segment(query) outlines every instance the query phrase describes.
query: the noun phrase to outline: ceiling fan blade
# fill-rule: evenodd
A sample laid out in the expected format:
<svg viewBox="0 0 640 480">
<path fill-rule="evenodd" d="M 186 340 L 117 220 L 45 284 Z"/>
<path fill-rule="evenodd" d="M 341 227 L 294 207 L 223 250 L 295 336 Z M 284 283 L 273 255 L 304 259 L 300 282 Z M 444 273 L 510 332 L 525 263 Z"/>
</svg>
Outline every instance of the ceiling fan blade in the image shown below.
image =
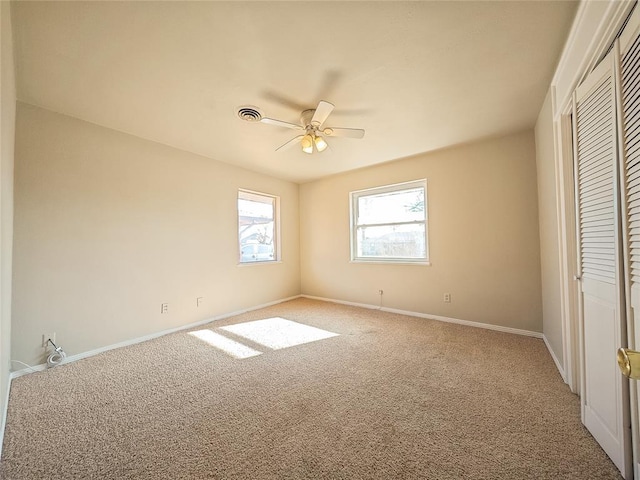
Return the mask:
<svg viewBox="0 0 640 480">
<path fill-rule="evenodd" d="M 272 125 L 279 126 L 287 128 L 302 130 L 304 127 L 300 125 L 287 122 L 275 119 L 263 117 L 260 121 L 260 122 Z"/>
<path fill-rule="evenodd" d="M 365 129 L 341 128 L 328 127 L 322 130 L 323 135 L 338 137 L 363 138 L 365 133 Z"/>
<path fill-rule="evenodd" d="M 290 140 L 276 149 L 275 151 L 279 151 L 279 150 L 288 148 L 294 145 L 299 142 L 305 136 L 303 135 L 299 135 Z"/>
<path fill-rule="evenodd" d="M 334 105 L 321 99 L 311 120 L 311 124 L 318 127 L 322 125 L 333 110 L 334 109 Z"/>
<path fill-rule="evenodd" d="M 299 103 L 290 97 L 288 97 L 275 91 L 270 90 L 264 92 L 262 96 L 266 99 L 274 102 L 298 112 L 302 111 L 308 108 L 308 105 Z"/>
</svg>

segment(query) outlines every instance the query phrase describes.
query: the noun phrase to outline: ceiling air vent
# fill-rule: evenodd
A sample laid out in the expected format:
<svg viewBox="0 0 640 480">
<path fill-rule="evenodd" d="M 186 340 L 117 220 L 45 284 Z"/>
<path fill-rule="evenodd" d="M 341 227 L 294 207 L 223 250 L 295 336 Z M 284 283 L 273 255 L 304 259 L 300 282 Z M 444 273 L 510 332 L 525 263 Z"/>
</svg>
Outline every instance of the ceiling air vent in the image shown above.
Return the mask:
<svg viewBox="0 0 640 480">
<path fill-rule="evenodd" d="M 237 108 L 237 114 L 239 118 L 245 121 L 252 122 L 258 122 L 262 119 L 262 115 L 257 107 L 249 105 L 243 106 Z"/>
</svg>

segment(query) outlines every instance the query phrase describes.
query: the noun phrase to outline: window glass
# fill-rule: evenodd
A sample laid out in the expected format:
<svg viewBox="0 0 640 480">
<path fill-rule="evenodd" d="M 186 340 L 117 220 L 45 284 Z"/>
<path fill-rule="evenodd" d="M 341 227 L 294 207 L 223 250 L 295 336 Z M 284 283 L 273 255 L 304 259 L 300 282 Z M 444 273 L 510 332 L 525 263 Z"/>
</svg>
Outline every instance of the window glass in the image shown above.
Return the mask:
<svg viewBox="0 0 640 480">
<path fill-rule="evenodd" d="M 240 190 L 238 194 L 238 218 L 240 263 L 266 262 L 278 260 L 277 237 L 277 205 L 278 197 L 260 193 Z"/>
<path fill-rule="evenodd" d="M 409 262 L 426 263 L 428 259 L 427 224 L 426 180 L 412 182 L 375 188 L 351 193 L 352 251 L 352 261 L 364 261 Z"/>
</svg>

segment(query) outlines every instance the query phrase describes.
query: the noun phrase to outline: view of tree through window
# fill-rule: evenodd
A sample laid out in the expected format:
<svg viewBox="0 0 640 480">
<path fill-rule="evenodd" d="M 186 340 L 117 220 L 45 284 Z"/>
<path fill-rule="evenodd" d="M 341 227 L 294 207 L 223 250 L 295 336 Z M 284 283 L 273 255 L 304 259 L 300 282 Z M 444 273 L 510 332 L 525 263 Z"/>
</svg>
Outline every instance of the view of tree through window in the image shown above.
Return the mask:
<svg viewBox="0 0 640 480">
<path fill-rule="evenodd" d="M 428 260 L 426 203 L 426 180 L 388 186 L 351 193 L 352 201 L 352 260 L 401 261 L 425 262 Z"/>
<path fill-rule="evenodd" d="M 248 191 L 240 190 L 238 194 L 238 215 L 239 237 L 240 263 L 267 262 L 277 260 L 277 250 L 276 205 L 277 197 Z"/>
</svg>

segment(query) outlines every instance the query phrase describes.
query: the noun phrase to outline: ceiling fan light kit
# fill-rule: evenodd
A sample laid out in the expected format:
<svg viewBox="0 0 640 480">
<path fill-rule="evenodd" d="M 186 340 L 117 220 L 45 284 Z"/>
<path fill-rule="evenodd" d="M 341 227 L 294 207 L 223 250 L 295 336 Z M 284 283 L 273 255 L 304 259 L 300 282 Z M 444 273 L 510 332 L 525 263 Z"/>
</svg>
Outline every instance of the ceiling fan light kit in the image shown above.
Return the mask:
<svg viewBox="0 0 640 480">
<path fill-rule="evenodd" d="M 321 137 L 319 136 L 314 137 L 314 142 L 317 150 L 320 152 L 324 151 L 328 146 L 328 145 L 325 140 Z"/>
<path fill-rule="evenodd" d="M 310 134 L 305 134 L 301 141 L 302 151 L 306 153 L 311 154 L 313 153 L 313 136 Z"/>
<path fill-rule="evenodd" d="M 242 106 L 237 109 L 237 114 L 240 119 L 253 123 L 257 122 L 298 130 L 304 131 L 304 133 L 297 136 L 287 142 L 276 149 L 276 151 L 299 144 L 303 152 L 310 154 L 314 153 L 314 145 L 317 152 L 322 152 L 327 149 L 328 145 L 322 135 L 329 136 L 337 136 L 351 138 L 363 138 L 365 131 L 361 129 L 330 127 L 323 128 L 324 123 L 334 108 L 334 105 L 329 102 L 321 100 L 315 109 L 304 110 L 301 114 L 301 124 L 296 124 L 262 116 L 259 108 L 250 105 Z"/>
</svg>

